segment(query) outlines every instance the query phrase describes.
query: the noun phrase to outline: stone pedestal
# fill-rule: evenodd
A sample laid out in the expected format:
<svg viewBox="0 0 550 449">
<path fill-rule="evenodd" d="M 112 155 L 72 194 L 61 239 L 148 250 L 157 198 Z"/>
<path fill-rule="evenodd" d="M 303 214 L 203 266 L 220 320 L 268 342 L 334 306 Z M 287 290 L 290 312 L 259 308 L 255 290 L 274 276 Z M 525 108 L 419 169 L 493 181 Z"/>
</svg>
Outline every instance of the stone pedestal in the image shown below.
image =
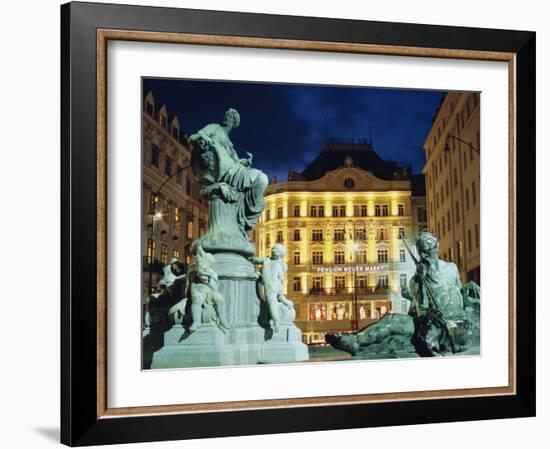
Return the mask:
<svg viewBox="0 0 550 449">
<path fill-rule="evenodd" d="M 291 322 L 283 322 L 275 333 L 260 319 L 264 305 L 257 292 L 257 278 L 254 265 L 243 256 L 235 253 L 223 252 L 215 254 L 215 269 L 219 277 L 219 290 L 225 299 L 227 319 L 232 328 L 224 332 L 215 324 L 203 324 L 191 335 L 182 325 L 175 325 L 164 334 L 164 346 L 153 355 L 151 369 L 210 366 L 247 365 L 262 363 L 290 363 L 309 359 L 307 347 L 301 340 L 301 331 Z"/>
</svg>

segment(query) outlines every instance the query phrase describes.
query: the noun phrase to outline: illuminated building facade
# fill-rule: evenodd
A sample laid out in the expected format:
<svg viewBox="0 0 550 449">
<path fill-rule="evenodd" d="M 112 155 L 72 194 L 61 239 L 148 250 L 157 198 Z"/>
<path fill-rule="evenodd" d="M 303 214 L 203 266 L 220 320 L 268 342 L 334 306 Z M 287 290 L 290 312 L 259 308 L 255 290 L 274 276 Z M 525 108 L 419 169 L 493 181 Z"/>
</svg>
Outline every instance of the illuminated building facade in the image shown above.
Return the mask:
<svg viewBox="0 0 550 449">
<path fill-rule="evenodd" d="M 480 284 L 480 155 L 480 114 L 478 93 L 458 92 L 450 92 L 444 98 L 436 115 L 424 145 L 426 160 L 424 171 L 426 179 L 426 192 L 429 230 L 438 236 L 440 243 L 440 253 L 441 257 L 456 264 L 459 269 L 462 281 L 473 280 Z"/>
<path fill-rule="evenodd" d="M 165 104 L 156 107 L 153 93 L 149 92 L 144 98 L 142 116 L 143 147 L 142 152 L 142 209 L 143 299 L 145 303 L 150 288 L 155 289 L 159 269 L 174 258 L 190 263 L 190 244 L 206 231 L 208 210 L 199 195 L 200 188 L 188 167 L 191 155 L 187 140 L 188 136 L 181 129 L 177 116 L 169 117 Z M 150 285 L 149 276 L 151 266 L 154 267 Z"/>
<path fill-rule="evenodd" d="M 364 142 L 328 142 L 315 160 L 301 173 L 291 171 L 287 182 L 271 183 L 266 192 L 266 207 L 254 235 L 260 255 L 268 256 L 273 243 L 281 243 L 286 247 L 288 268 L 286 294 L 295 304 L 297 315 L 296 323 L 302 331 L 307 344 L 324 342 L 325 332 L 354 330 L 378 319 L 386 313 L 403 309 L 405 303 L 399 295 L 401 286 L 405 284 L 414 272 L 413 263 L 400 237 L 404 236 L 410 243 L 415 232 L 426 227 L 426 216 L 423 175 L 411 176 L 410 169 L 381 159 L 370 143 Z"/>
</svg>

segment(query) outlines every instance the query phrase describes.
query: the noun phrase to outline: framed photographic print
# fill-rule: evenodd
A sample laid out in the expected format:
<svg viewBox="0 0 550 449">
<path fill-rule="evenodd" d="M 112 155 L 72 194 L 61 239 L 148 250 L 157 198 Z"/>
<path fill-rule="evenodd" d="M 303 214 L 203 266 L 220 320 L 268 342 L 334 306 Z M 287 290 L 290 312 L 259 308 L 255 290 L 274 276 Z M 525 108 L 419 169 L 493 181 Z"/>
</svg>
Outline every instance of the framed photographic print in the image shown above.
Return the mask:
<svg viewBox="0 0 550 449">
<path fill-rule="evenodd" d="M 62 442 L 71 446 L 530 416 L 535 414 L 534 148 L 535 144 L 535 33 L 529 32 L 70 2 L 62 7 Z"/>
</svg>

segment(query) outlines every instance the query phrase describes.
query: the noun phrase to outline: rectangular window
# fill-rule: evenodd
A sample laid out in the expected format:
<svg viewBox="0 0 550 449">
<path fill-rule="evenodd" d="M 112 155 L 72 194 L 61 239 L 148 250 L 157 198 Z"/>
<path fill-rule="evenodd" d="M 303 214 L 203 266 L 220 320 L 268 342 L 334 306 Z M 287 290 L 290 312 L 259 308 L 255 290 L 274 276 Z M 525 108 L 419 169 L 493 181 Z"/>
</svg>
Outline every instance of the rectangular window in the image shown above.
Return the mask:
<svg viewBox="0 0 550 449">
<path fill-rule="evenodd" d="M 299 205 L 295 205 L 293 208 L 293 216 L 295 217 L 299 217 L 300 215 L 300 207 Z"/>
<path fill-rule="evenodd" d="M 403 227 L 399 227 L 398 230 L 398 235 L 400 239 L 405 238 L 406 236 L 405 232 L 405 228 Z"/>
<path fill-rule="evenodd" d="M 478 130 L 476 133 L 476 139 L 477 149 L 480 150 L 480 133 Z M 470 161 L 472 161 L 474 157 L 472 148 L 471 150 L 470 148 Z"/>
<path fill-rule="evenodd" d="M 181 185 L 182 185 L 183 181 L 183 172 L 182 167 L 178 166 L 176 166 L 176 182 Z"/>
<path fill-rule="evenodd" d="M 178 139 L 178 128 L 174 126 L 172 128 L 172 136 L 176 139 Z"/>
<path fill-rule="evenodd" d="M 276 242 L 279 243 L 283 243 L 284 239 L 283 238 L 283 231 L 277 231 L 277 235 Z"/>
<path fill-rule="evenodd" d="M 375 215 L 376 217 L 380 217 L 381 215 L 381 206 L 379 205 L 375 205 Z"/>
<path fill-rule="evenodd" d="M 337 228 L 335 229 L 334 230 L 334 241 L 344 241 L 345 237 L 344 229 L 342 228 Z"/>
<path fill-rule="evenodd" d="M 163 203 L 163 205 L 162 212 L 163 216 L 168 217 L 170 213 L 170 205 L 168 200 L 166 198 Z"/>
<path fill-rule="evenodd" d="M 367 286 L 367 279 L 366 275 L 362 274 L 358 274 L 356 280 L 358 289 L 365 289 Z"/>
<path fill-rule="evenodd" d="M 475 240 L 476 248 L 479 248 L 479 231 L 478 224 L 475 224 L 474 231 L 475 229 Z"/>
<path fill-rule="evenodd" d="M 382 274 L 384 275 L 378 275 L 377 278 L 377 288 L 379 289 L 383 289 L 388 288 L 389 282 L 389 278 L 387 274 Z"/>
<path fill-rule="evenodd" d="M 187 178 L 186 176 L 186 193 L 187 195 L 191 195 L 191 191 L 192 189 L 191 185 L 191 181 L 188 176 Z"/>
<path fill-rule="evenodd" d="M 345 258 L 344 251 L 342 250 L 337 250 L 335 251 L 334 252 L 334 263 L 337 264 L 344 264 L 345 262 Z"/>
<path fill-rule="evenodd" d="M 366 234 L 366 229 L 362 226 L 355 229 L 354 237 L 356 241 L 365 241 L 367 237 Z"/>
<path fill-rule="evenodd" d="M 440 224 L 441 223 L 437 222 L 437 234 L 440 238 L 441 237 L 441 233 Z"/>
<path fill-rule="evenodd" d="M 463 245 L 462 241 L 457 241 L 456 244 L 457 264 L 460 268 L 462 266 L 463 262 Z"/>
<path fill-rule="evenodd" d="M 323 241 L 323 230 L 321 229 L 313 229 L 312 231 L 312 235 L 311 240 L 314 241 Z"/>
<path fill-rule="evenodd" d="M 446 230 L 445 221 L 445 217 L 443 217 L 442 220 L 442 231 L 441 236 L 444 236 Z"/>
<path fill-rule="evenodd" d="M 468 233 L 468 251 L 471 252 L 472 250 L 472 242 L 471 233 L 471 229 L 469 229 L 467 235 Z"/>
<path fill-rule="evenodd" d="M 295 229 L 293 232 L 293 240 L 295 241 L 299 241 L 301 240 L 300 229 Z"/>
<path fill-rule="evenodd" d="M 470 201 L 469 190 L 467 187 L 465 190 L 465 197 L 466 207 L 466 211 L 469 211 L 470 205 Z"/>
<path fill-rule="evenodd" d="M 475 181 L 472 181 L 472 201 L 473 205 L 475 205 L 477 200 L 477 195 Z"/>
<path fill-rule="evenodd" d="M 354 211 L 353 214 L 354 217 L 358 217 L 360 214 L 360 206 L 356 205 L 354 205 L 353 210 Z"/>
<path fill-rule="evenodd" d="M 457 171 L 456 167 L 453 167 L 453 175 L 454 181 L 453 179 L 454 185 L 455 188 L 458 184 L 458 180 Z"/>
<path fill-rule="evenodd" d="M 297 292 L 301 291 L 301 278 L 299 277 L 294 277 L 293 280 L 293 291 Z"/>
<path fill-rule="evenodd" d="M 310 206 L 310 217 L 317 217 L 317 206 L 312 206 L 314 205 Z"/>
<path fill-rule="evenodd" d="M 385 205 L 382 205 L 382 216 L 387 217 L 389 214 L 389 208 L 387 204 L 383 204 Z"/>
<path fill-rule="evenodd" d="M 151 150 L 151 165 L 158 167 L 159 167 L 160 155 L 159 147 L 157 145 L 153 144 L 152 143 Z"/>
<path fill-rule="evenodd" d="M 278 207 L 277 210 L 277 218 L 279 219 L 283 218 L 283 209 L 282 207 Z"/>
<path fill-rule="evenodd" d="M 323 252 L 321 251 L 313 251 L 312 254 L 312 263 L 316 265 L 324 264 L 323 263 Z"/>
<path fill-rule="evenodd" d="M 265 243 L 267 248 L 269 248 L 271 244 L 271 236 L 269 232 L 268 234 L 267 232 L 266 237 Z"/>
<path fill-rule="evenodd" d="M 152 193 L 150 194 L 149 209 L 149 215 L 154 215 L 157 211 L 157 206 L 159 199 L 160 198 Z"/>
<path fill-rule="evenodd" d="M 464 149 L 463 156 L 463 170 L 466 171 L 467 169 L 467 153 Z"/>
<path fill-rule="evenodd" d="M 172 175 L 172 160 L 170 157 L 166 156 L 165 161 L 165 171 L 164 169 L 165 175 L 170 176 Z"/>
<path fill-rule="evenodd" d="M 459 203 L 457 200 L 455 203 L 455 219 L 457 223 L 460 221 L 460 212 Z"/>
<path fill-rule="evenodd" d="M 313 278 L 312 287 L 313 291 L 320 291 L 323 289 L 324 285 L 324 278 L 320 276 L 316 276 L 314 277 Z"/>
<path fill-rule="evenodd" d="M 295 265 L 300 265 L 301 262 L 300 253 L 299 251 L 295 251 L 293 255 L 293 261 Z"/>
<path fill-rule="evenodd" d="M 401 262 L 406 262 L 406 254 L 404 249 L 400 249 L 399 252 L 400 263 Z"/>
<path fill-rule="evenodd" d="M 360 250 L 356 252 L 357 263 L 360 264 L 366 264 L 367 262 L 367 251 L 365 250 Z"/>
<path fill-rule="evenodd" d="M 448 211 L 447 214 L 447 231 L 451 231 L 451 218 L 450 211 Z"/>
<path fill-rule="evenodd" d="M 335 291 L 338 293 L 343 290 L 344 290 L 345 286 L 345 276 L 341 275 L 337 275 L 334 279 Z"/>
<path fill-rule="evenodd" d="M 388 253 L 387 249 L 378 249 L 377 254 L 378 263 L 388 263 Z"/>
<path fill-rule="evenodd" d="M 449 183 L 447 178 L 445 181 L 445 189 L 446 195 L 448 198 L 449 194 Z"/>
<path fill-rule="evenodd" d="M 187 224 L 187 237 L 188 239 L 192 239 L 193 237 L 193 229 L 194 225 L 192 219 L 188 219 Z"/>
<path fill-rule="evenodd" d="M 146 258 L 147 256 L 147 264 L 152 264 L 153 260 L 154 260 L 155 250 L 156 243 L 154 239 L 149 238 L 148 240 Z"/>
<path fill-rule="evenodd" d="M 407 285 L 407 275 L 405 274 L 400 274 L 400 286 L 401 288 L 405 288 Z"/>
<path fill-rule="evenodd" d="M 403 204 L 399 204 L 398 207 L 398 216 L 404 216 L 405 214 L 405 209 Z"/>
<path fill-rule="evenodd" d="M 366 217 L 367 215 L 367 205 L 361 205 L 361 215 L 362 217 Z"/>
<path fill-rule="evenodd" d="M 324 211 L 324 207 L 325 206 L 322 205 L 318 206 L 318 217 L 324 217 L 325 215 Z"/>
<path fill-rule="evenodd" d="M 172 252 L 172 258 L 178 259 L 179 261 L 180 257 L 180 250 L 176 248 L 174 248 Z"/>
<path fill-rule="evenodd" d="M 161 254 L 160 258 L 161 262 L 163 265 L 167 265 L 168 261 L 168 246 L 165 244 L 161 244 Z"/>
<path fill-rule="evenodd" d="M 383 241 L 388 240 L 388 229 L 386 228 L 377 228 L 377 240 L 379 241 Z"/>
<path fill-rule="evenodd" d="M 149 102 L 147 102 L 146 105 L 146 113 L 151 116 L 153 115 L 154 109 L 153 104 Z"/>
<path fill-rule="evenodd" d="M 340 213 L 340 217 L 345 217 L 346 215 L 346 207 L 344 206 L 340 206 L 339 209 Z"/>
<path fill-rule="evenodd" d="M 176 230 L 180 230 L 181 228 L 181 213 L 179 208 L 175 206 L 174 211 L 174 226 Z"/>
</svg>

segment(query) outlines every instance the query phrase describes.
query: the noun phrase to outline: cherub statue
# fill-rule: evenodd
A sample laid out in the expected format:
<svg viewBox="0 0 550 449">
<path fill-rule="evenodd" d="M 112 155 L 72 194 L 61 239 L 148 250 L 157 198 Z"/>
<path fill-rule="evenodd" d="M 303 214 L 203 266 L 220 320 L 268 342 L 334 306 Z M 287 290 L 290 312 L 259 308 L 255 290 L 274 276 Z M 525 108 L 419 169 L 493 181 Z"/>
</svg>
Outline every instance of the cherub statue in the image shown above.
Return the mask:
<svg viewBox="0 0 550 449">
<path fill-rule="evenodd" d="M 196 245 L 194 259 L 189 266 L 187 277 L 187 286 L 186 290 L 187 296 L 191 298 L 191 316 L 192 322 L 189 328 L 189 332 L 193 332 L 198 329 L 203 322 L 216 321 L 219 327 L 223 330 L 231 328 L 226 319 L 225 301 L 222 295 L 218 290 L 218 276 L 213 267 L 214 257 L 211 253 L 205 252 L 200 245 Z M 186 298 L 171 308 L 170 313 L 176 316 L 183 316 L 185 313 L 187 298 Z"/>
<path fill-rule="evenodd" d="M 281 304 L 288 309 L 294 309 L 293 302 L 284 296 L 284 290 L 285 274 L 288 269 L 287 265 L 283 260 L 286 255 L 286 250 L 284 246 L 280 244 L 275 244 L 272 248 L 270 258 L 264 257 L 254 257 L 250 258 L 251 262 L 261 266 L 261 272 L 257 273 L 260 286 L 260 295 L 267 303 L 272 323 L 273 330 L 277 332 L 281 319 L 280 306 Z"/>
</svg>

